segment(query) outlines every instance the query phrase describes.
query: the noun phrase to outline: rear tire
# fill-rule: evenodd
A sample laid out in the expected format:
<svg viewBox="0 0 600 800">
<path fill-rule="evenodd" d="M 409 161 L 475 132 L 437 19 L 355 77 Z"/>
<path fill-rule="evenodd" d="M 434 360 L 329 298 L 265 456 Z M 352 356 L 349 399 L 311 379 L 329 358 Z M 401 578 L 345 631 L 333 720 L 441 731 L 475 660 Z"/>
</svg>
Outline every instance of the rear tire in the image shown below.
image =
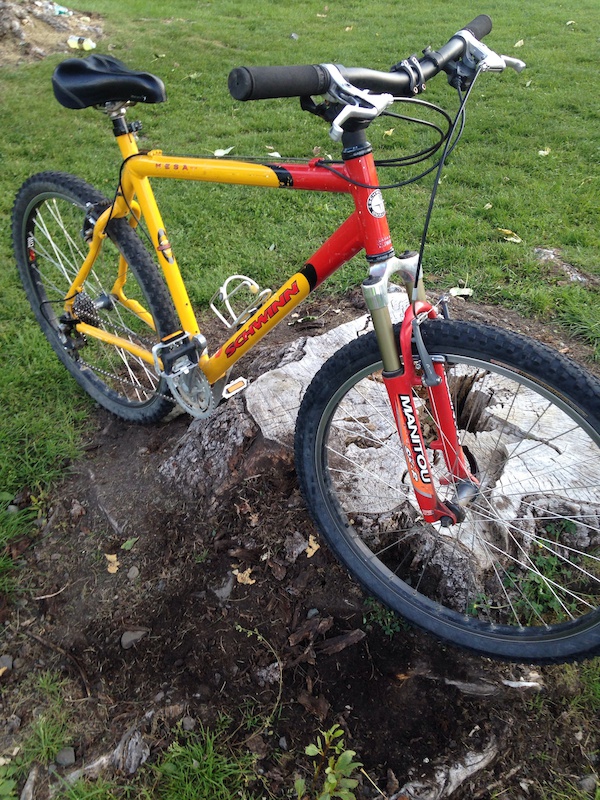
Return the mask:
<svg viewBox="0 0 600 800">
<path fill-rule="evenodd" d="M 375 334 L 367 334 L 344 347 L 324 365 L 307 390 L 297 419 L 296 464 L 302 491 L 315 523 L 340 560 L 365 589 L 393 610 L 440 637 L 488 656 L 528 662 L 568 661 L 600 654 L 600 382 L 550 349 L 531 340 L 488 326 L 436 319 L 423 324 L 421 329 L 429 354 L 443 356 L 463 447 L 476 467 L 481 483 L 479 495 L 469 504 L 465 521 L 447 529 L 423 522 L 406 474 L 407 468 L 381 374 L 381 362 Z M 438 438 L 424 390 L 413 390 L 426 441 Z M 436 489 L 442 500 L 453 492 L 443 480 L 447 473 L 440 453 L 427 449 Z"/>
<path fill-rule="evenodd" d="M 13 246 L 21 279 L 29 301 L 43 332 L 61 361 L 87 393 L 101 405 L 123 419 L 138 423 L 155 422 L 171 410 L 173 405 L 166 384 L 144 360 L 124 350 L 91 337 L 84 337 L 61 319 L 64 313 L 64 299 L 88 252 L 83 236 L 84 221 L 90 205 L 102 207 L 109 203 L 104 196 L 84 181 L 68 174 L 48 172 L 33 176 L 23 184 L 15 201 L 12 218 Z M 108 225 L 106 238 L 83 288 L 84 312 L 91 316 L 93 325 L 150 349 L 164 336 L 177 330 L 178 324 L 170 297 L 153 260 L 125 219 L 114 219 Z M 129 300 L 135 300 L 151 315 L 155 330 L 141 315 L 119 301 L 111 291 L 117 278 L 121 254 L 128 265 L 125 293 Z"/>
</svg>

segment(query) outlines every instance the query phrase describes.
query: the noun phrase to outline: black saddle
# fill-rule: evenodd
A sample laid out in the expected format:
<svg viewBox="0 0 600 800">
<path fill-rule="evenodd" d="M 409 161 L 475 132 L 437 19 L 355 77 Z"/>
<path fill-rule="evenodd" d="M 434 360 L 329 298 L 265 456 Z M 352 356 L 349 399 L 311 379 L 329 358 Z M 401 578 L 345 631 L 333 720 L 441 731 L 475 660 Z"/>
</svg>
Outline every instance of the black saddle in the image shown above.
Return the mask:
<svg viewBox="0 0 600 800">
<path fill-rule="evenodd" d="M 165 88 L 161 79 L 149 73 L 133 71 L 117 59 L 107 55 L 93 55 L 83 58 L 74 58 L 63 61 L 56 67 L 52 79 L 54 94 L 60 104 L 69 109 L 80 109 L 112 102 L 136 102 L 153 103 L 164 102 L 166 98 Z"/>
</svg>

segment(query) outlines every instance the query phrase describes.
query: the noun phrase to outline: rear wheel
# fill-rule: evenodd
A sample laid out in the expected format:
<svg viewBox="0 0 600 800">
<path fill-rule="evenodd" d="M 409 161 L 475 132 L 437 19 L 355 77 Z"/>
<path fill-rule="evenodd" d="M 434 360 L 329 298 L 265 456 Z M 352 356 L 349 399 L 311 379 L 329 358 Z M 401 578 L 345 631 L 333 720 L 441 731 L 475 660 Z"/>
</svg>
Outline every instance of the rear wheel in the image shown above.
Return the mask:
<svg viewBox="0 0 600 800">
<path fill-rule="evenodd" d="M 465 521 L 450 528 L 425 523 L 417 507 L 381 373 L 380 357 L 374 333 L 349 343 L 324 365 L 305 394 L 297 423 L 296 462 L 303 493 L 315 522 L 341 561 L 371 594 L 416 624 L 448 640 L 491 656 L 531 662 L 570 660 L 600 653 L 600 383 L 563 357 L 530 340 L 486 326 L 436 319 L 421 326 L 429 354 L 443 356 L 461 440 L 481 483 L 479 495 L 468 506 Z M 427 443 L 438 438 L 426 393 L 417 388 L 415 399 Z M 439 451 L 427 450 L 440 499 L 453 495 Z"/>
<path fill-rule="evenodd" d="M 21 278 L 29 301 L 43 331 L 59 358 L 79 383 L 96 401 L 121 418 L 136 422 L 153 422 L 165 415 L 173 406 L 165 383 L 145 360 L 122 348 L 79 333 L 64 315 L 65 298 L 89 250 L 84 238 L 85 219 L 93 205 L 98 213 L 109 203 L 102 194 L 80 179 L 63 173 L 42 173 L 32 177 L 21 187 L 14 205 L 12 223 L 14 249 Z M 108 224 L 106 238 L 91 271 L 74 303 L 74 312 L 78 319 L 149 350 L 165 335 L 177 329 L 176 316 L 170 298 L 154 262 L 126 220 L 117 218 Z M 117 285 L 120 261 L 122 282 Z"/>
</svg>

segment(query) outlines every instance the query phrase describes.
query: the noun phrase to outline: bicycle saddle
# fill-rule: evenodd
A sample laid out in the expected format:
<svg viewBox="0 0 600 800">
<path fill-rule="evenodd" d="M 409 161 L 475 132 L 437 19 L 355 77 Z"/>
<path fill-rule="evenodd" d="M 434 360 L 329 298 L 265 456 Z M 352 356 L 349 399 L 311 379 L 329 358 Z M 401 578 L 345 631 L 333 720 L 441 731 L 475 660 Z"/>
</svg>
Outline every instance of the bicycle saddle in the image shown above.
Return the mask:
<svg viewBox="0 0 600 800">
<path fill-rule="evenodd" d="M 55 96 L 59 103 L 67 108 L 81 109 L 114 101 L 156 103 L 166 101 L 165 87 L 161 79 L 149 73 L 133 71 L 117 59 L 107 55 L 92 55 L 84 58 L 74 58 L 63 61 L 56 68 L 53 74 L 52 83 Z"/>
</svg>

